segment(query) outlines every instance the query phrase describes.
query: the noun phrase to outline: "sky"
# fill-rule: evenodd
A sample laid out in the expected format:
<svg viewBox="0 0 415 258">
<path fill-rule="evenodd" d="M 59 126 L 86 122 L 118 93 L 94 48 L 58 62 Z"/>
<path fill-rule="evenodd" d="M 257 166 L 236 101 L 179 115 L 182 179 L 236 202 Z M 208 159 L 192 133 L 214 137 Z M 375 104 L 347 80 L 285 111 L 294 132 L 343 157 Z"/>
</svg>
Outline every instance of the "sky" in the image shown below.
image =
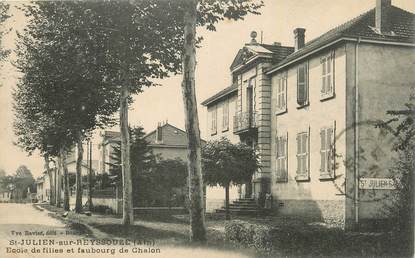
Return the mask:
<svg viewBox="0 0 415 258">
<path fill-rule="evenodd" d="M 257 31 L 259 35 L 263 35 L 263 43 L 271 44 L 278 41 L 284 46 L 293 46 L 294 41 L 293 30 L 298 27 L 305 28 L 306 42 L 374 7 L 377 0 L 264 0 L 265 5 L 261 10 L 261 15 L 250 15 L 239 21 L 224 21 L 217 25 L 217 32 L 209 32 L 199 28 L 197 33 L 203 37 L 202 47 L 197 50 L 196 91 L 198 104 L 199 103 L 231 84 L 231 79 L 229 67 L 238 50 L 250 41 L 250 31 Z M 131 125 L 142 125 L 147 133 L 154 130 L 159 122 L 167 122 L 184 130 L 184 111 L 181 90 L 181 76 L 176 76 L 159 81 L 161 86 L 149 88 L 142 93 L 134 97 L 135 100 L 129 111 L 129 121 Z M 42 158 L 36 153 L 29 156 L 12 143 L 16 139 L 12 130 L 13 115 L 11 94 L 19 76 L 10 62 L 15 58 L 12 54 L 9 59 L 5 62 L 1 71 L 0 82 L 0 169 L 4 169 L 7 174 L 13 174 L 20 165 L 26 165 L 32 172 L 35 177 L 41 175 L 43 168 Z M 13 17 L 9 19 L 8 26 L 13 29 L 4 40 L 4 45 L 13 51 L 16 31 L 23 29 L 25 20 L 23 14 L 12 6 Z M 206 138 L 207 133 L 207 115 L 204 106 L 198 105 L 199 120 L 202 138 Z M 415 14 L 415 0 L 392 0 L 392 4 Z M 13 1 L 10 5 L 17 6 L 23 2 Z M 99 137 L 95 137 L 95 143 L 98 143 Z M 97 154 L 98 149 L 94 148 L 93 152 Z"/>
</svg>

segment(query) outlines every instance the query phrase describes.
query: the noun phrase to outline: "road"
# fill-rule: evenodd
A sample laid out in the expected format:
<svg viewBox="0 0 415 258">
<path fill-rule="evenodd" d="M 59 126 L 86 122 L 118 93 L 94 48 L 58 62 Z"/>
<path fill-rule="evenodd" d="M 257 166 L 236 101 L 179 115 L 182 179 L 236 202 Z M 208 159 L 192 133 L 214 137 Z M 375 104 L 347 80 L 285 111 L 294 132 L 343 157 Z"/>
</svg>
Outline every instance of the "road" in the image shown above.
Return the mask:
<svg viewBox="0 0 415 258">
<path fill-rule="evenodd" d="M 220 250 L 216 250 L 204 248 L 192 248 L 165 246 L 150 246 L 133 243 L 122 243 L 122 239 L 99 239 L 77 234 L 63 223 L 59 220 L 49 216 L 47 211 L 41 211 L 36 209 L 30 204 L 22 204 L 0 203 L 0 257 L 11 257 L 15 258 L 32 257 L 48 257 L 52 258 L 59 257 L 86 257 L 90 258 L 121 257 L 154 257 L 159 258 L 182 257 L 192 257 L 205 258 L 215 257 L 238 258 L 246 258 L 250 257 L 243 254 Z"/>
</svg>

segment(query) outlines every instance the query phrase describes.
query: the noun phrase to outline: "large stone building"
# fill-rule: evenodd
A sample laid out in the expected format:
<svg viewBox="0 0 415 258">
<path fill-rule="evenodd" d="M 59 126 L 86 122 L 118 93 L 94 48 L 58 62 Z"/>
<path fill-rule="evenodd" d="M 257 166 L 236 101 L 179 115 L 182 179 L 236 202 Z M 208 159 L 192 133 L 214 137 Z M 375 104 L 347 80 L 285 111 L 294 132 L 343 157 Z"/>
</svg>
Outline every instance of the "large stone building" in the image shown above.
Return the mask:
<svg viewBox="0 0 415 258">
<path fill-rule="evenodd" d="M 382 209 L 390 200 L 389 193 L 393 190 L 389 183 L 392 151 L 390 145 L 393 140 L 381 130 L 374 126 L 375 122 L 387 119 L 386 111 L 402 108 L 415 81 L 415 29 L 415 15 L 392 5 L 390 0 L 377 0 L 375 8 L 333 29 L 310 41 L 305 42 L 305 28 L 294 29 L 295 47 L 260 44 L 256 43 L 254 33 L 252 42 L 247 44 L 240 50 L 231 66 L 233 88 L 237 88 L 237 109 L 234 120 L 234 132 L 239 138 L 257 148 L 261 158 L 262 169 L 257 172 L 252 182 L 255 196 L 271 193 L 274 201 L 273 207 L 280 214 L 312 217 L 328 221 L 337 221 L 350 228 L 383 218 Z M 210 117 L 216 116 L 212 103 L 220 106 L 225 96 L 221 96 L 206 103 Z M 375 189 L 366 186 L 367 180 L 381 180 L 383 185 Z M 210 126 L 214 128 L 215 119 L 210 118 Z"/>
</svg>

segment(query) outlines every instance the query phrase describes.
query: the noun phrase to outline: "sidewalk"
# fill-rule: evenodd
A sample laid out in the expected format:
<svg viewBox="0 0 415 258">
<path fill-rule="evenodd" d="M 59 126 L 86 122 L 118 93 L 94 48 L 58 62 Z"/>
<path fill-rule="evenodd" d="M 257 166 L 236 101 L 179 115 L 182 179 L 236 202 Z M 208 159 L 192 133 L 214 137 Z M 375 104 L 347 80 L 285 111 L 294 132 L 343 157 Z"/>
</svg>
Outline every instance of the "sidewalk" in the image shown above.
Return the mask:
<svg viewBox="0 0 415 258">
<path fill-rule="evenodd" d="M 326 224 L 309 221 L 304 221 L 298 218 L 273 216 L 249 217 L 232 217 L 246 222 L 258 224 L 272 228 L 272 240 L 274 249 L 267 257 L 392 257 L 408 257 L 404 242 L 396 235 L 389 233 L 371 233 L 345 232 L 338 228 L 330 227 Z M 187 215 L 180 215 L 167 217 L 143 216 L 137 217 L 133 225 L 126 228 L 121 226 L 121 218 L 113 215 L 92 214 L 92 216 L 70 212 L 64 222 L 85 225 L 85 230 L 90 231 L 93 236 L 97 238 L 140 239 L 153 241 L 167 249 L 183 248 L 195 253 L 196 248 L 198 253 L 192 254 L 199 256 L 199 251 L 203 253 L 212 251 L 221 253 L 216 253 L 217 257 L 262 257 L 251 248 L 242 249 L 236 248 L 226 241 L 224 227 L 227 222 L 221 218 L 206 217 L 207 236 L 208 240 L 204 246 L 195 246 L 189 243 L 188 239 L 189 233 L 189 219 Z M 62 209 L 47 205 L 41 205 L 46 209 L 53 211 L 58 211 L 58 218 L 63 213 Z"/>
<path fill-rule="evenodd" d="M 189 233 L 188 216 L 182 215 L 166 217 L 143 216 L 137 217 L 132 225 L 126 228 L 121 225 L 122 220 L 119 216 L 98 214 L 94 213 L 90 216 L 83 214 L 77 214 L 73 212 L 69 212 L 65 218 L 61 216 L 64 212 L 62 208 L 57 208 L 48 204 L 35 205 L 48 212 L 50 216 L 56 218 L 73 227 L 74 225 L 82 230 L 84 234 L 90 237 L 98 239 L 124 239 L 154 242 L 158 248 L 162 250 L 162 255 L 156 257 L 191 257 L 196 255 L 200 257 L 229 257 L 240 258 L 256 257 L 257 255 L 253 250 L 236 248 L 227 243 L 224 238 L 224 220 L 207 222 L 207 230 L 208 240 L 206 244 L 202 245 L 195 245 L 189 242 Z M 169 252 L 172 256 L 167 255 Z"/>
</svg>

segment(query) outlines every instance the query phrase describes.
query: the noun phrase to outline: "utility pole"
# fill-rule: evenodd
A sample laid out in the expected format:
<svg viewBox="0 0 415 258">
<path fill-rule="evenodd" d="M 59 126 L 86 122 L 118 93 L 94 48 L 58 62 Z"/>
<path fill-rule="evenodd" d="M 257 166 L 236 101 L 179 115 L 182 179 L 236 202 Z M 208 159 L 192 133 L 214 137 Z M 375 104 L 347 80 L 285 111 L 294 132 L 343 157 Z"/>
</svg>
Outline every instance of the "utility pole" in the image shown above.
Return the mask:
<svg viewBox="0 0 415 258">
<path fill-rule="evenodd" d="M 89 167 L 88 184 L 88 209 L 90 212 L 93 208 L 92 199 L 92 141 L 90 141 L 88 142 L 89 152 Z"/>
</svg>

